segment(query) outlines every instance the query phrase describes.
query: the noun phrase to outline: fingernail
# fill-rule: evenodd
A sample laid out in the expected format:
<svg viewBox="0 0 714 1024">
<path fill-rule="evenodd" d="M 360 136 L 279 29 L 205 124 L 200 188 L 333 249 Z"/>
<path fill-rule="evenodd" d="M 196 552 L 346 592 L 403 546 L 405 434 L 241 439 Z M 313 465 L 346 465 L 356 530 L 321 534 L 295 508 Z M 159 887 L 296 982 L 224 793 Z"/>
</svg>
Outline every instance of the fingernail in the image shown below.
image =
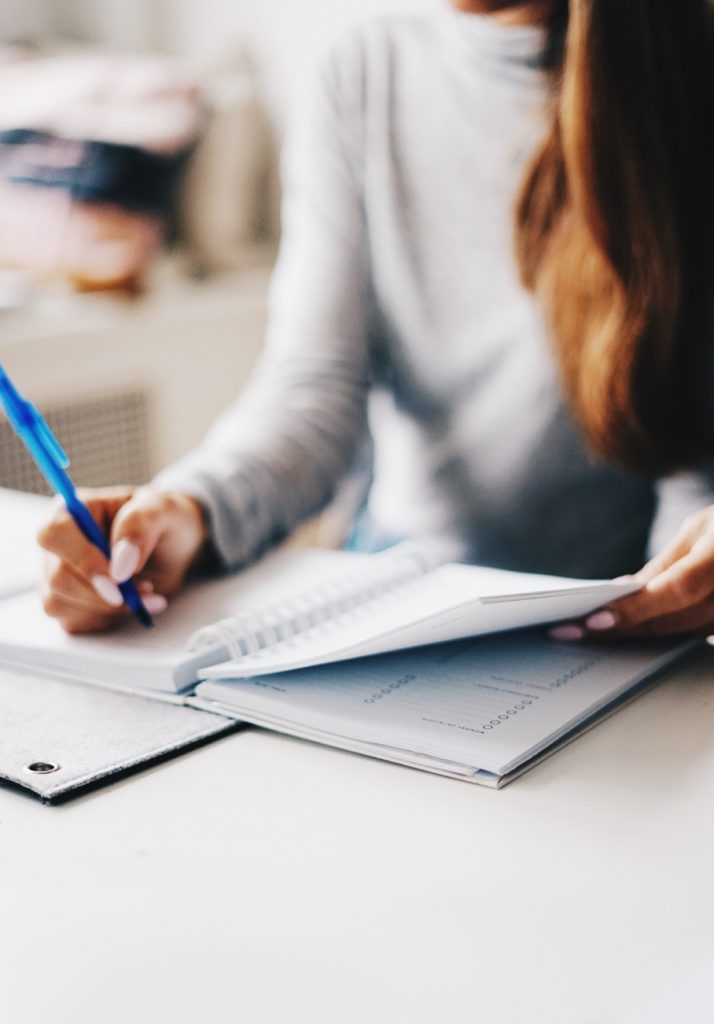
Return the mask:
<svg viewBox="0 0 714 1024">
<path fill-rule="evenodd" d="M 151 614 L 160 614 L 165 611 L 168 605 L 167 599 L 163 595 L 152 593 L 143 598 L 143 603 L 147 611 Z"/>
<path fill-rule="evenodd" d="M 585 622 L 587 628 L 594 631 L 604 631 L 614 628 L 618 623 L 618 617 L 612 611 L 606 610 L 602 610 L 588 617 Z"/>
<path fill-rule="evenodd" d="M 584 630 L 579 626 L 575 624 L 564 624 L 553 628 L 549 630 L 549 634 L 550 638 L 559 641 L 564 641 L 569 642 L 581 640 L 584 636 Z"/>
<path fill-rule="evenodd" d="M 151 593 L 154 591 L 154 587 L 153 583 L 149 580 L 142 580 L 138 582 L 138 588 L 141 593 Z"/>
<path fill-rule="evenodd" d="M 130 579 L 137 567 L 140 557 L 140 551 L 137 545 L 127 540 L 121 539 L 112 550 L 110 569 L 113 577 L 117 582 L 122 583 Z"/>
<path fill-rule="evenodd" d="M 110 577 L 103 575 L 96 575 L 91 578 L 92 586 L 101 599 L 107 604 L 116 608 L 120 607 L 123 603 L 123 598 L 119 589 L 115 582 Z"/>
</svg>

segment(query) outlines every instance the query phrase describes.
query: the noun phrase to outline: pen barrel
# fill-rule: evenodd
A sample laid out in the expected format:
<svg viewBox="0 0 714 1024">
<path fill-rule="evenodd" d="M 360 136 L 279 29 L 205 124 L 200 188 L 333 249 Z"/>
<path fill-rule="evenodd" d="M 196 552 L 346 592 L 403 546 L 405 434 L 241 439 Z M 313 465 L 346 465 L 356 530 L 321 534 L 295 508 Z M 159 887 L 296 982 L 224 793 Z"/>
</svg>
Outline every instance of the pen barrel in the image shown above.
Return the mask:
<svg viewBox="0 0 714 1024">
<path fill-rule="evenodd" d="M 108 560 L 111 556 L 109 541 L 84 504 L 77 498 L 70 497 L 65 499 L 70 513 L 85 537 L 103 553 Z M 129 580 L 119 584 L 119 589 L 127 606 L 145 627 L 149 627 L 153 625 L 151 618 L 144 606 L 139 593 L 133 582 Z"/>
<path fill-rule="evenodd" d="M 20 395 L 0 363 L 0 404 L 6 411 L 9 421 L 50 486 L 57 493 L 62 496 L 69 512 L 78 527 L 87 540 L 102 552 L 108 560 L 112 557 L 108 538 L 94 519 L 90 511 L 78 497 L 73 482 L 65 471 L 69 464 L 69 458 L 37 409 Z M 118 586 L 126 604 L 144 626 L 151 627 L 153 623 L 133 582 L 128 581 Z"/>
<path fill-rule="evenodd" d="M 153 627 L 153 620 L 146 609 L 136 586 L 131 580 L 118 585 L 126 605 L 132 612 L 142 625 L 148 628 Z"/>
<path fill-rule="evenodd" d="M 84 504 L 77 499 L 65 498 L 68 510 L 79 528 L 88 541 L 98 548 L 109 559 L 111 555 L 109 541 Z"/>
</svg>

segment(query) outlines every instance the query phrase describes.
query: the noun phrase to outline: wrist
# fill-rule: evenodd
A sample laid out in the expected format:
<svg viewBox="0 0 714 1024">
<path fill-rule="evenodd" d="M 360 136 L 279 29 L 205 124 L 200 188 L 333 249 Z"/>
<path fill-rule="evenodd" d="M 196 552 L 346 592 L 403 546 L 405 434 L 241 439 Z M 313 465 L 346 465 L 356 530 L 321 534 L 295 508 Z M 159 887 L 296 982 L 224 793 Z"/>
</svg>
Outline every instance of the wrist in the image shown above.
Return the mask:
<svg viewBox="0 0 714 1024">
<path fill-rule="evenodd" d="M 207 509 L 197 498 L 186 494 L 175 494 L 171 496 L 179 506 L 192 534 L 193 544 L 193 554 L 190 561 L 189 570 L 193 572 L 208 568 L 215 560 L 212 554 L 211 534 Z"/>
</svg>

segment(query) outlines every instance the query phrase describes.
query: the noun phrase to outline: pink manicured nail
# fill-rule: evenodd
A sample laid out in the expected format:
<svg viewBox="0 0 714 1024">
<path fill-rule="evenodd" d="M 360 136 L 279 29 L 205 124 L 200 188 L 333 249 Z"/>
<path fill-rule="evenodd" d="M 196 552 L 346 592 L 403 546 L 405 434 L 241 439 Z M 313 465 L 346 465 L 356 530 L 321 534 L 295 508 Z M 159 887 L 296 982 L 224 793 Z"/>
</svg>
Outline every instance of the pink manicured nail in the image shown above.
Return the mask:
<svg viewBox="0 0 714 1024">
<path fill-rule="evenodd" d="M 614 628 L 618 623 L 618 617 L 611 611 L 607 610 L 603 610 L 594 614 L 587 618 L 585 624 L 588 629 L 595 631 L 604 631 Z"/>
<path fill-rule="evenodd" d="M 151 614 L 160 614 L 165 611 L 168 605 L 167 599 L 163 595 L 152 593 L 143 598 L 143 603 L 147 611 Z"/>
<path fill-rule="evenodd" d="M 107 604 L 116 608 L 120 607 L 123 603 L 123 599 L 118 587 L 110 577 L 102 575 L 96 575 L 91 578 L 92 586 L 101 599 Z"/>
<path fill-rule="evenodd" d="M 564 641 L 569 642 L 581 640 L 585 634 L 583 628 L 575 624 L 564 624 L 553 628 L 549 630 L 549 635 L 551 639 L 558 641 Z"/>
<path fill-rule="evenodd" d="M 137 567 L 141 554 L 139 548 L 129 540 L 121 539 L 112 550 L 110 569 L 113 577 L 117 582 L 122 583 L 130 579 Z"/>
</svg>

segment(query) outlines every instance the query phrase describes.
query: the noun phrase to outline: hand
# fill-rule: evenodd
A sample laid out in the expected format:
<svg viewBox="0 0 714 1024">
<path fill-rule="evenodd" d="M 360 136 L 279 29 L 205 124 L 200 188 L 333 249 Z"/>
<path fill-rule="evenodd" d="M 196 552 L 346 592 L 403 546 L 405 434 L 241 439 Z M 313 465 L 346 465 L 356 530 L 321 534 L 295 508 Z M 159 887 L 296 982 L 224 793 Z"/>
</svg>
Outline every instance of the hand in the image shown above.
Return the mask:
<svg viewBox="0 0 714 1024">
<path fill-rule="evenodd" d="M 592 614 L 582 623 L 568 623 L 550 630 L 550 636 L 560 640 L 576 640 L 598 636 L 629 637 L 650 637 L 714 633 L 714 505 L 710 505 L 687 518 L 673 541 L 632 578 L 644 584 L 642 590 Z"/>
<path fill-rule="evenodd" d="M 151 615 L 158 614 L 166 608 L 168 598 L 180 588 L 189 569 L 197 563 L 206 548 L 208 533 L 202 509 L 198 502 L 187 495 L 161 492 L 145 487 L 80 492 L 80 496 L 100 526 L 109 536 L 112 553 L 111 562 L 95 547 L 86 540 L 61 502 L 55 503 L 51 517 L 38 534 L 38 541 L 46 551 L 44 579 L 41 586 L 43 605 L 47 614 L 57 619 L 68 633 L 104 631 L 128 613 L 117 585 L 135 576 L 144 604 Z"/>
</svg>

